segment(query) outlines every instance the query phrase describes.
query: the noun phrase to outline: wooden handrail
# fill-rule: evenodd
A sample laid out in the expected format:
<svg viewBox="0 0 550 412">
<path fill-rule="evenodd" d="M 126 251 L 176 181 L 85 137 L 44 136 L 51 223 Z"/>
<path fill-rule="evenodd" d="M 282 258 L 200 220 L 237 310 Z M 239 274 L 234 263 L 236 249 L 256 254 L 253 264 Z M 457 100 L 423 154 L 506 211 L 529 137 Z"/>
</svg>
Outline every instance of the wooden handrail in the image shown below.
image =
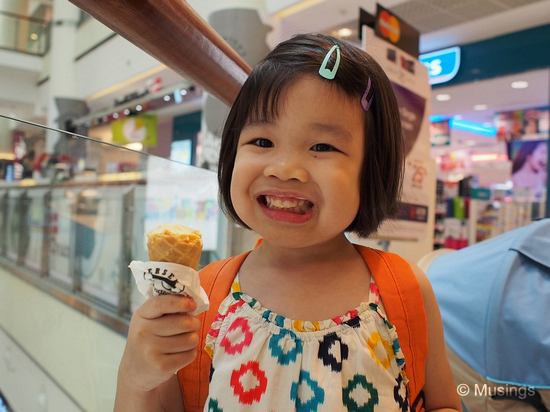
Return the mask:
<svg viewBox="0 0 550 412">
<path fill-rule="evenodd" d="M 183 76 L 199 84 L 206 90 L 230 106 L 251 70 L 249 66 L 220 35 L 216 32 L 183 0 L 69 0 L 74 4 L 140 48 Z"/>
</svg>

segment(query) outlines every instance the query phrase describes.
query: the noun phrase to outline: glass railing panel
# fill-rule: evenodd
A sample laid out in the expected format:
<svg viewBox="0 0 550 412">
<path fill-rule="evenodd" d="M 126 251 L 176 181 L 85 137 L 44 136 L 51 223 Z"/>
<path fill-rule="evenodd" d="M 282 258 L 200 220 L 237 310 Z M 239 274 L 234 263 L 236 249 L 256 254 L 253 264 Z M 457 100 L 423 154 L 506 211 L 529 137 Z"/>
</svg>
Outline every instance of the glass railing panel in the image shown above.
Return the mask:
<svg viewBox="0 0 550 412">
<path fill-rule="evenodd" d="M 4 257 L 7 253 L 7 243 L 8 221 L 8 213 L 9 197 L 8 199 L 9 191 L 4 188 L 0 188 L 0 255 Z"/>
<path fill-rule="evenodd" d="M 203 238 L 203 253 L 201 265 L 223 256 L 224 244 L 219 226 L 226 224 L 217 204 L 217 178 L 213 172 L 77 135 L 54 130 L 47 130 L 41 126 L 11 119 L 15 126 L 42 140 L 40 147 L 47 146 L 48 139 L 53 139 L 54 153 L 35 153 L 31 160 L 21 149 L 10 164 L 4 164 L 4 181 L 0 182 L 0 251 L 6 263 L 12 263 L 55 286 L 90 303 L 99 305 L 109 313 L 126 319 L 145 300 L 138 292 L 128 267 L 130 260 L 147 260 L 146 233 L 158 225 L 172 222 L 186 225 L 201 231 Z M 30 142 L 27 146 L 27 154 L 32 151 Z"/>
<path fill-rule="evenodd" d="M 3 11 L 0 11 L 0 49 L 12 50 L 25 53 L 39 55 L 44 55 L 47 51 L 49 44 L 49 37 L 50 27 L 47 21 L 39 19 Z"/>
<path fill-rule="evenodd" d="M 142 185 L 134 187 L 130 205 L 129 206 L 133 211 L 132 220 L 131 224 L 135 233 L 145 233 L 146 217 L 146 187 Z M 130 236 L 130 242 L 131 252 L 133 257 L 135 260 L 144 261 L 148 260 L 148 256 L 145 239 L 140 236 Z M 143 303 L 145 299 L 138 290 L 135 282 L 130 282 L 130 311 L 132 312 L 138 308 Z"/>
<path fill-rule="evenodd" d="M 48 241 L 48 236 L 46 222 L 48 218 L 45 213 L 46 209 L 45 204 L 51 195 L 51 191 L 47 188 L 38 188 L 27 191 L 23 200 L 26 204 L 23 208 L 24 212 L 27 216 L 27 220 L 26 224 L 22 226 L 21 230 L 26 232 L 25 236 L 27 244 L 25 246 L 24 265 L 37 273 L 41 273 L 46 264 L 43 260 L 46 256 L 42 251 L 49 246 Z"/>
<path fill-rule="evenodd" d="M 47 257 L 47 266 L 41 268 L 41 272 L 62 283 L 68 286 L 72 289 L 74 273 L 74 251 L 76 248 L 74 242 L 75 237 L 74 232 L 74 224 L 73 215 L 79 190 L 74 188 L 54 187 L 51 190 L 51 202 L 46 212 L 48 216 L 44 223 L 47 235 L 46 241 L 47 247 L 43 252 Z"/>
<path fill-rule="evenodd" d="M 8 191 L 7 213 L 7 219 L 6 256 L 14 262 L 16 263 L 20 263 L 19 253 L 21 249 L 23 249 L 26 236 L 19 230 L 24 216 L 22 209 L 23 197 L 25 190 L 19 188 L 15 188 Z"/>
<path fill-rule="evenodd" d="M 0 347 L 4 332 L 47 373 L 49 383 L 56 387 L 59 396 L 48 398 L 48 410 L 79 410 L 94 411 L 113 410 L 117 367 L 123 350 L 130 316 L 146 299 L 138 292 L 128 265 L 132 260 L 148 260 L 145 234 L 159 224 L 179 223 L 201 231 L 204 245 L 200 266 L 225 256 L 227 227 L 217 203 L 218 187 L 215 173 L 126 148 L 10 118 L 11 130 L 0 130 L 0 147 L 15 148 L 12 153 L 3 153 L 0 168 Z M 39 389 L 26 390 L 45 386 L 37 374 L 24 372 L 25 390 L 9 389 L 0 382 L 0 388 L 15 410 L 28 410 L 30 397 L 44 398 Z M 50 147 L 49 152 L 39 153 L 41 147 Z"/>
</svg>

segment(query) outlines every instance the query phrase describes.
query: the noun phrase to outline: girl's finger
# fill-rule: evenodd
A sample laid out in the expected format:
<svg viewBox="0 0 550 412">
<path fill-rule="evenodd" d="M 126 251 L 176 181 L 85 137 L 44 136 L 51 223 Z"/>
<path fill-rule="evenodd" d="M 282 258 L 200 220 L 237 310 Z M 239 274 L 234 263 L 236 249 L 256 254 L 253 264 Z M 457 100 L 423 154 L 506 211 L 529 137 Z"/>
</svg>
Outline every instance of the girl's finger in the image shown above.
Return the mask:
<svg viewBox="0 0 550 412">
<path fill-rule="evenodd" d="M 195 301 L 189 297 L 178 295 L 163 295 L 150 298 L 146 301 L 143 304 L 135 313 L 146 319 L 155 319 L 168 314 L 192 312 L 196 307 Z"/>
</svg>

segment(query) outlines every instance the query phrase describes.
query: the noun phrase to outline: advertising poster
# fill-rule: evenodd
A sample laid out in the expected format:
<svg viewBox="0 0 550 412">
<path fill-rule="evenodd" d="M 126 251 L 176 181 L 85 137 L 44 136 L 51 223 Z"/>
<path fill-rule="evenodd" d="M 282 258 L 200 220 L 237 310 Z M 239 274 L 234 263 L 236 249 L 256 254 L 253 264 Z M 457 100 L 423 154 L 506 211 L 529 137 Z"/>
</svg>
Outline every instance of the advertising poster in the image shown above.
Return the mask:
<svg viewBox="0 0 550 412">
<path fill-rule="evenodd" d="M 152 115 L 139 115 L 124 118 L 112 122 L 112 131 L 113 143 L 121 145 L 124 145 L 132 143 L 141 143 L 145 147 L 155 147 L 157 144 L 157 117 Z"/>
<path fill-rule="evenodd" d="M 533 108 L 533 109 L 510 111 L 497 113 L 495 117 L 495 124 L 497 131 L 497 139 L 502 141 L 523 140 L 540 140 L 548 138 L 549 128 L 550 108 Z"/>
<path fill-rule="evenodd" d="M 548 140 L 516 140 L 509 143 L 509 156 L 512 163 L 512 174 L 513 190 L 516 195 L 520 194 L 525 197 L 530 201 L 538 202 L 546 200 L 548 160 Z"/>
<path fill-rule="evenodd" d="M 433 220 L 435 201 L 435 163 L 430 156 L 431 139 L 430 141 L 429 102 L 431 93 L 426 66 L 419 61 L 412 55 L 375 35 L 372 29 L 363 25 L 362 36 L 362 46 L 382 67 L 391 81 L 398 102 L 406 154 L 406 161 L 402 195 L 399 213 L 395 219 L 385 221 L 373 238 L 390 242 L 389 249 L 401 254 L 410 259 L 417 259 L 433 249 Z"/>
<path fill-rule="evenodd" d="M 420 130 L 424 117 L 426 106 L 426 98 L 415 93 L 409 89 L 398 84 L 399 83 L 392 82 L 393 89 L 398 102 L 405 148 L 405 154 L 407 157 L 415 145 L 420 136 Z"/>
<path fill-rule="evenodd" d="M 430 136 L 431 146 L 434 147 L 449 146 L 451 142 L 450 124 L 449 119 L 439 121 L 431 122 L 430 125 Z"/>
</svg>

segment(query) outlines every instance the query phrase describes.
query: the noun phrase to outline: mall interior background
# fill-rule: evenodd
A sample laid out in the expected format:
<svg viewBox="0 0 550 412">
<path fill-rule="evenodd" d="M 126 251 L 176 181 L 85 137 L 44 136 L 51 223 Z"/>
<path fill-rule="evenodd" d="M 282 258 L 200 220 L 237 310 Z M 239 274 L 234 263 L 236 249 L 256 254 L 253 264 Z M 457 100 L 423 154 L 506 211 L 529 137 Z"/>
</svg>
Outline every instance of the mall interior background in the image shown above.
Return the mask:
<svg viewBox="0 0 550 412">
<path fill-rule="evenodd" d="M 200 83 L 185 78 L 65 0 L 0 0 L 0 396 L 0 411 L 9 407 L 16 411 L 71 410 L 103 411 L 112 409 L 117 371 L 130 315 L 142 301 L 126 266 L 131 259 L 146 260 L 144 233 L 158 224 L 174 220 L 202 230 L 205 246 L 201 264 L 252 248 L 257 236 L 228 222 L 218 209 L 216 171 L 220 134 L 228 107 L 206 92 Z M 461 249 L 550 215 L 548 203 L 548 156 L 550 89 L 550 0 L 386 0 L 378 3 L 418 31 L 418 56 L 360 28 L 360 8 L 375 16 L 375 1 L 329 0 L 235 0 L 222 2 L 195 0 L 188 3 L 252 66 L 276 44 L 296 33 L 321 32 L 337 36 L 365 48 L 382 60 L 393 82 L 421 99 L 423 109 L 416 113 L 415 141 L 407 160 L 404 206 L 400 219 L 387 223 L 374 238 L 353 240 L 399 253 L 414 262 L 438 248 Z M 538 153 L 538 176 L 526 176 L 518 159 L 527 149 Z M 402 107 L 402 122 L 415 114 Z"/>
</svg>

